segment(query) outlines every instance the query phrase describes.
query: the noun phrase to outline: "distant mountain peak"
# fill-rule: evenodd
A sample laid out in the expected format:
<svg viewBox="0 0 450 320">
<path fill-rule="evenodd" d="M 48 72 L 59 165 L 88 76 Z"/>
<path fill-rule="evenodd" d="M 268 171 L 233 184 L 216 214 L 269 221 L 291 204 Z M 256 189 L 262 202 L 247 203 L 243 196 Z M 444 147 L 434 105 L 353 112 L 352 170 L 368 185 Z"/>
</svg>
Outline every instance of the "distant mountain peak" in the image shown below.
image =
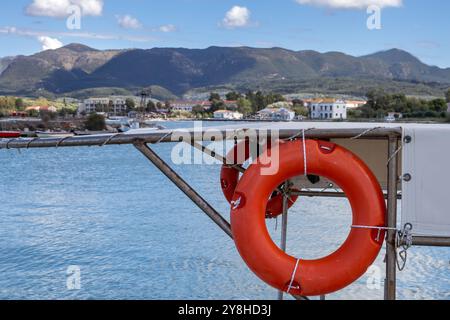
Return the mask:
<svg viewBox="0 0 450 320">
<path fill-rule="evenodd" d="M 83 52 L 94 51 L 98 51 L 98 50 L 82 44 L 76 43 L 72 43 L 63 47 L 62 48 L 72 51 L 81 53 Z"/>
<path fill-rule="evenodd" d="M 396 48 L 395 48 L 387 50 L 376 52 L 376 53 L 365 56 L 366 57 L 382 59 L 391 63 L 409 62 L 420 63 L 422 62 L 416 57 L 410 53 L 404 50 Z"/>
<path fill-rule="evenodd" d="M 379 51 L 379 53 L 381 52 L 388 53 L 405 54 L 411 55 L 410 53 L 402 49 L 396 48 L 392 48 L 390 49 Z"/>
</svg>

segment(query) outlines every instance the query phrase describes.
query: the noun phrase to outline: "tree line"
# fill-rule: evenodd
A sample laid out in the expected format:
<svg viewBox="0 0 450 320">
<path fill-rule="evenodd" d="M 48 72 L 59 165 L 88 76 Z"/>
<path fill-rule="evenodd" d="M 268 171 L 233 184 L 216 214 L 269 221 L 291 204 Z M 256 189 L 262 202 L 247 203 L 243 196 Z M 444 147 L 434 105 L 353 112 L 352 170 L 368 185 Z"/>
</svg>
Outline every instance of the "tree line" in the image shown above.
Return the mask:
<svg viewBox="0 0 450 320">
<path fill-rule="evenodd" d="M 447 117 L 447 103 L 450 103 L 450 88 L 446 93 L 446 98 L 428 99 L 418 98 L 412 97 L 408 97 L 404 94 L 390 94 L 386 93 L 382 90 L 375 90 L 367 93 L 367 103 L 360 108 L 349 112 L 349 116 L 355 118 L 383 118 L 390 113 L 399 113 L 405 118 L 443 118 Z"/>
<path fill-rule="evenodd" d="M 0 96 L 0 117 L 5 117 L 9 116 L 13 112 L 21 112 L 25 111 L 27 107 L 32 106 L 40 106 L 47 107 L 51 105 L 59 105 L 59 107 L 57 115 L 64 117 L 67 115 L 73 115 L 77 112 L 75 108 L 71 107 L 67 104 L 65 99 L 61 102 L 57 103 L 51 102 L 45 98 L 41 97 L 33 100 L 29 99 L 24 99 L 19 97 L 7 96 Z M 40 115 L 42 116 L 43 111 L 40 113 L 34 110 L 27 111 L 28 116 L 33 117 L 37 117 Z"/>
<path fill-rule="evenodd" d="M 23 99 L 20 98 L 10 97 L 9 96 L 3 97 L 4 96 L 0 97 L 0 117 L 9 115 L 10 111 L 23 110 L 24 108 L 24 103 Z"/>
<path fill-rule="evenodd" d="M 273 93 L 265 93 L 261 91 L 254 92 L 250 91 L 244 94 L 234 91 L 226 93 L 224 100 L 219 93 L 211 92 L 208 100 L 210 101 L 211 105 L 210 110 L 205 111 L 203 107 L 199 105 L 194 107 L 193 112 L 197 114 L 206 113 L 212 113 L 219 110 L 225 110 L 230 109 L 233 111 L 238 111 L 246 116 L 257 113 L 259 111 L 274 103 L 285 101 L 285 98 L 281 94 Z M 236 103 L 233 105 L 227 104 L 226 101 L 232 101 Z"/>
</svg>

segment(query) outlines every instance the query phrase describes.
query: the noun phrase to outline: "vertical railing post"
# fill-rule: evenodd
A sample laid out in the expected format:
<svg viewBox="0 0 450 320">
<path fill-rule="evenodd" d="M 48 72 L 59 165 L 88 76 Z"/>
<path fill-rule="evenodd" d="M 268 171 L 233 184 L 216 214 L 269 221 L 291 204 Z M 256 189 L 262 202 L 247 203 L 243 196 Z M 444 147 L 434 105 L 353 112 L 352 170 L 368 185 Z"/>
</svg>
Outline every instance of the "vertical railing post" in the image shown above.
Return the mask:
<svg viewBox="0 0 450 320">
<path fill-rule="evenodd" d="M 397 201 L 398 185 L 398 136 L 390 136 L 388 143 L 388 157 L 389 161 L 388 166 L 388 182 L 387 191 L 388 195 L 387 204 L 387 228 L 396 228 L 397 226 Z M 385 294 L 385 300 L 396 300 L 396 231 L 392 229 L 389 229 L 387 233 L 386 244 L 386 271 Z"/>
<path fill-rule="evenodd" d="M 282 223 L 281 230 L 281 240 L 280 247 L 282 251 L 286 252 L 287 246 L 287 236 L 288 214 L 288 203 L 290 195 L 289 194 L 289 182 L 286 182 L 284 186 L 286 187 L 284 188 L 283 203 Z M 279 291 L 278 294 L 278 300 L 283 300 L 284 295 L 283 291 Z"/>
</svg>

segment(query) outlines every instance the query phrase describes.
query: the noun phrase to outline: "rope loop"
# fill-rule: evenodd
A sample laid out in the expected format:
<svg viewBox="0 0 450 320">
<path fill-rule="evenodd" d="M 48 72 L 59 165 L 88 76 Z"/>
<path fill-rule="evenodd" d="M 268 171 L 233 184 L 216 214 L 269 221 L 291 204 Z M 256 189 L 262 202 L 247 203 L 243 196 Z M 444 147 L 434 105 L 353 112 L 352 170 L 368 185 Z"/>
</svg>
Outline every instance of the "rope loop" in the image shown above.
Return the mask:
<svg viewBox="0 0 450 320">
<path fill-rule="evenodd" d="M 369 133 L 370 133 L 376 130 L 381 129 L 381 127 L 373 127 L 375 128 L 370 128 L 366 130 L 360 134 L 356 136 L 351 138 L 350 140 L 356 140 L 363 137 Z"/>
<path fill-rule="evenodd" d="M 405 269 L 407 261 L 409 248 L 413 245 L 413 234 L 412 236 L 413 225 L 410 223 L 406 223 L 408 224 L 405 224 L 402 230 L 398 232 L 396 240 L 397 240 L 397 247 L 402 249 L 398 252 L 398 256 L 396 256 L 396 263 L 399 271 L 403 271 Z M 401 262 L 399 261 L 398 257 L 400 258 Z"/>
<path fill-rule="evenodd" d="M 100 147 L 103 147 L 110 143 L 112 140 L 113 139 L 118 136 L 122 135 L 122 133 L 116 133 L 112 135 L 101 144 Z"/>
<path fill-rule="evenodd" d="M 305 139 L 305 133 L 309 131 L 316 129 L 314 128 L 310 128 L 306 129 L 303 129 L 294 135 L 288 138 L 282 140 L 287 141 L 292 141 L 296 139 L 301 136 L 302 136 L 303 139 Z"/>
<path fill-rule="evenodd" d="M 27 149 L 29 149 L 32 142 L 33 142 L 39 139 L 40 138 L 34 137 L 36 138 L 29 139 L 31 140 L 27 143 L 26 148 Z"/>
<path fill-rule="evenodd" d="M 165 139 L 173 134 L 173 132 L 171 131 L 169 132 L 164 135 L 157 141 L 151 144 L 154 144 L 155 145 L 160 143 Z"/>
<path fill-rule="evenodd" d="M 387 163 L 388 166 L 391 162 L 398 154 L 403 148 L 404 146 L 404 142 L 402 142 L 399 147 L 391 156 L 388 160 Z"/>
<path fill-rule="evenodd" d="M 55 146 L 56 148 L 60 147 L 61 144 L 65 141 L 71 138 L 72 138 L 72 136 L 69 136 L 65 137 L 61 139 L 57 142 Z"/>
<path fill-rule="evenodd" d="M 9 144 L 14 141 L 18 139 L 15 138 L 13 139 L 9 139 L 7 143 L 6 144 L 6 149 L 9 150 L 10 149 Z"/>
<path fill-rule="evenodd" d="M 306 132 L 311 131 L 309 130 L 314 130 L 314 128 L 309 128 L 307 129 L 303 129 L 294 135 L 286 139 L 282 139 L 285 141 L 292 141 L 296 139 L 301 136 L 302 138 L 303 151 L 304 167 L 304 176 L 308 176 L 307 163 L 306 144 Z"/>
<path fill-rule="evenodd" d="M 399 271 L 403 271 L 405 268 L 408 256 L 408 252 L 409 248 L 413 245 L 413 233 L 412 235 L 413 225 L 410 223 L 406 223 L 402 230 L 398 230 L 397 228 L 389 227 L 366 226 L 358 225 L 352 225 L 351 228 L 360 229 L 367 229 L 378 230 L 378 234 L 376 240 L 379 241 L 382 231 L 397 231 L 396 238 L 396 248 L 401 248 L 401 250 L 396 252 L 396 264 Z"/>
<path fill-rule="evenodd" d="M 307 159 L 306 142 L 305 135 L 305 131 L 303 128 L 302 133 L 302 140 L 303 150 L 304 168 L 304 176 L 307 177 L 308 175 Z"/>
<path fill-rule="evenodd" d="M 232 210 L 236 210 L 241 205 L 242 197 L 240 197 L 235 201 L 231 201 L 232 209 Z"/>
<path fill-rule="evenodd" d="M 388 227 L 370 226 L 356 225 L 352 225 L 351 228 L 358 229 L 363 229 L 378 230 L 376 241 L 379 241 L 381 236 L 381 232 L 384 231 L 390 231 L 388 230 L 394 231 L 398 231 L 397 228 Z"/>
<path fill-rule="evenodd" d="M 287 191 L 285 188 L 278 188 L 278 189 L 284 197 L 286 197 L 289 202 L 289 203 L 293 204 L 296 202 L 292 199 L 292 195 L 290 194 L 291 188 L 290 190 L 291 185 L 291 183 L 289 187 Z"/>
<path fill-rule="evenodd" d="M 295 276 L 297 272 L 298 266 L 299 268 L 300 259 L 297 259 L 295 267 L 291 276 L 290 282 L 288 288 L 287 293 L 290 293 L 290 290 L 293 289 L 299 289 L 301 288 L 293 287 L 294 279 L 295 281 Z"/>
</svg>

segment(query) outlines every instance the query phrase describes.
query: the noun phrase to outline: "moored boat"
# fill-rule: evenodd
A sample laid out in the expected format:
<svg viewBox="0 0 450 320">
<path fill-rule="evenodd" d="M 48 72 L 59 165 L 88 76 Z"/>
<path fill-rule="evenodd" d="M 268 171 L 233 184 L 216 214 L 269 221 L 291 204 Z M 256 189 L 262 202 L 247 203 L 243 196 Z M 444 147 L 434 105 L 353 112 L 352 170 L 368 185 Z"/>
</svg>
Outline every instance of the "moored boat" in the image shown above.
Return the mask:
<svg viewBox="0 0 450 320">
<path fill-rule="evenodd" d="M 144 128 L 134 129 L 130 129 L 124 132 L 124 134 L 130 135 L 134 135 L 145 134 L 153 133 L 162 129 L 163 128 L 156 127 L 152 127 L 154 128 Z"/>
<path fill-rule="evenodd" d="M 50 132 L 45 132 L 37 131 L 36 134 L 39 138 L 66 138 L 74 136 L 74 134 L 70 132 Z"/>
<path fill-rule="evenodd" d="M 0 131 L 0 138 L 17 138 L 21 136 L 21 132 L 19 131 Z"/>
</svg>

